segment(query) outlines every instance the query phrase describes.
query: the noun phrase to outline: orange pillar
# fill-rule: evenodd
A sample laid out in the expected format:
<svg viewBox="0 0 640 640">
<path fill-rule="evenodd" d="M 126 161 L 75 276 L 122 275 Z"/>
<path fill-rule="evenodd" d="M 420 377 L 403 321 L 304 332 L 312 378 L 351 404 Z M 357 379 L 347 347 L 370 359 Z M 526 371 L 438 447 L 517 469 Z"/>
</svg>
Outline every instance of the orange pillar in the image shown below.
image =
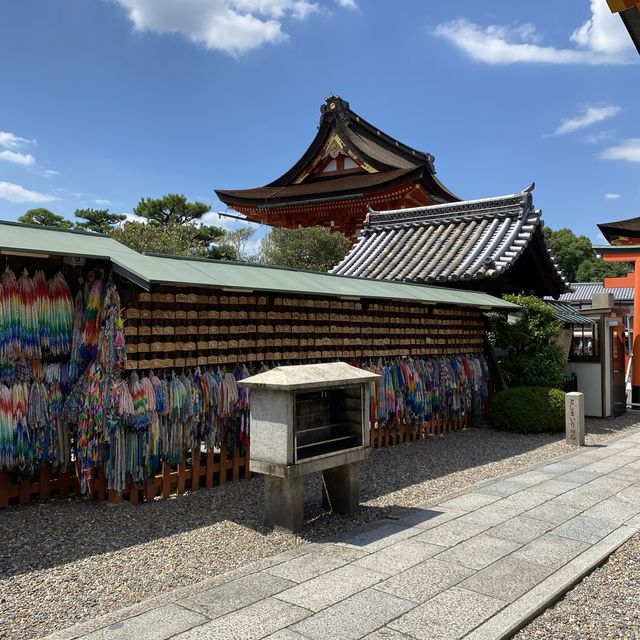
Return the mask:
<svg viewBox="0 0 640 640">
<path fill-rule="evenodd" d="M 631 380 L 632 386 L 632 406 L 640 405 L 640 258 L 637 257 L 634 261 L 634 298 L 633 319 L 632 372 Z"/>
</svg>

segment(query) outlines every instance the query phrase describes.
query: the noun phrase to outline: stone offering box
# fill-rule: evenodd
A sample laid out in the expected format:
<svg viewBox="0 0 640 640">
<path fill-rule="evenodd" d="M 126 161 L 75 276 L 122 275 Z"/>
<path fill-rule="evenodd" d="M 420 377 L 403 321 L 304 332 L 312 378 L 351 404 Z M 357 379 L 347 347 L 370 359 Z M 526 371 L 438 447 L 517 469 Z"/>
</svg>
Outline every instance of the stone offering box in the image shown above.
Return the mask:
<svg viewBox="0 0 640 640">
<path fill-rule="evenodd" d="M 359 463 L 369 454 L 369 418 L 370 384 L 380 376 L 342 362 L 278 367 L 238 382 L 251 390 L 251 437 L 250 470 L 265 475 L 265 522 L 271 526 L 279 526 L 295 531 L 302 531 L 304 510 L 303 475 L 316 472 L 323 472 L 325 503 L 338 513 L 351 514 L 357 509 L 359 502 Z"/>
</svg>

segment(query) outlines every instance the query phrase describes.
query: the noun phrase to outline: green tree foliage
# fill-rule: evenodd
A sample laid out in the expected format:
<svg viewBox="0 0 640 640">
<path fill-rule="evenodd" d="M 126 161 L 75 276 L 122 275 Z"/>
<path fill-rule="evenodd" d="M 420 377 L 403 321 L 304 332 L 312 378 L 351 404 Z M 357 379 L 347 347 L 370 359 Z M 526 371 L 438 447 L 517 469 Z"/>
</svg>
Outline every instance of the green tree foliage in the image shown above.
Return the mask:
<svg viewBox="0 0 640 640">
<path fill-rule="evenodd" d="M 606 263 L 595 256 L 591 241 L 584 235 L 576 236 L 570 229 L 566 228 L 555 230 L 545 226 L 544 231 L 546 239 L 551 251 L 564 275 L 569 282 L 586 282 L 600 280 L 606 277 L 625 276 L 629 269 L 622 263 Z"/>
<path fill-rule="evenodd" d="M 206 253 L 206 257 L 213 259 L 232 260 L 239 260 L 238 255 L 234 247 L 228 243 L 228 232 L 221 228 L 214 226 L 207 226 L 203 225 L 198 228 L 198 241 L 202 243 L 207 249 Z"/>
<path fill-rule="evenodd" d="M 502 391 L 495 395 L 491 405 L 490 416 L 491 421 L 496 428 L 525 433 L 552 431 L 562 431 L 565 427 L 565 403 L 564 392 L 560 389 L 544 387 L 520 387 Z"/>
<path fill-rule="evenodd" d="M 113 228 L 110 233 L 111 237 L 136 251 L 143 253 L 153 253 L 197 257 L 207 257 L 209 253 L 209 245 L 201 238 L 199 228 L 193 225 L 168 224 L 164 225 L 155 225 L 132 221 L 127 221 L 121 227 Z"/>
<path fill-rule="evenodd" d="M 332 232 L 327 228 L 319 226 L 305 228 L 291 229 L 274 228 L 262 239 L 259 257 L 262 263 L 280 266 L 325 272 L 342 260 L 349 250 L 350 242 L 346 236 L 339 232 Z"/>
<path fill-rule="evenodd" d="M 555 318 L 555 313 L 551 306 L 534 296 L 514 295 L 505 295 L 503 299 L 521 306 L 521 319 L 512 325 L 503 314 L 493 314 L 491 320 L 491 331 L 494 344 L 502 354 L 497 357 L 502 372 L 508 385 L 516 387 L 525 386 L 537 386 L 560 387 L 562 383 L 562 373 L 565 363 L 565 357 L 557 342 L 563 325 Z"/>
<path fill-rule="evenodd" d="M 254 233 L 254 229 L 247 227 L 242 227 L 231 231 L 227 231 L 224 236 L 221 247 L 226 247 L 230 255 L 235 256 L 231 259 L 238 261 L 250 262 L 254 260 L 254 256 L 248 255 L 246 247 L 249 241 L 252 237 Z"/>
<path fill-rule="evenodd" d="M 138 205 L 134 208 L 133 213 L 148 220 L 151 225 L 181 225 L 201 219 L 210 209 L 209 205 L 199 202 L 188 202 L 186 196 L 179 194 L 168 194 L 160 198 L 155 199 L 151 198 L 144 198 L 139 201 Z"/>
<path fill-rule="evenodd" d="M 67 220 L 62 216 L 56 214 L 45 208 L 35 208 L 29 210 L 23 215 L 18 218 L 18 221 L 24 223 L 29 224 L 63 228 L 64 229 L 70 229 L 74 226 L 72 221 Z"/>
<path fill-rule="evenodd" d="M 111 213 L 106 209 L 94 209 L 89 208 L 85 209 L 76 209 L 74 216 L 84 220 L 84 222 L 77 222 L 75 226 L 81 228 L 99 233 L 109 234 L 115 226 L 126 219 L 126 214 L 115 214 Z"/>
<path fill-rule="evenodd" d="M 591 282 L 602 281 L 607 277 L 625 277 L 629 271 L 629 267 L 626 263 L 618 262 L 607 262 L 594 256 L 590 260 L 582 262 L 578 268 L 575 282 Z"/>
</svg>

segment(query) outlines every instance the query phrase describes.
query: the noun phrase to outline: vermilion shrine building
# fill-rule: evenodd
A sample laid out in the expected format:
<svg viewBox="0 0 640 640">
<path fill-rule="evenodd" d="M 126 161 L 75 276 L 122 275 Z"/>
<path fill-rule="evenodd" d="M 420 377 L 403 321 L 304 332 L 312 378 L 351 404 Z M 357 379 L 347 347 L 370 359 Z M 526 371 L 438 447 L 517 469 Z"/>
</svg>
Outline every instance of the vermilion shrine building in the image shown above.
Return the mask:
<svg viewBox="0 0 640 640">
<path fill-rule="evenodd" d="M 336 96 L 329 96 L 321 107 L 321 116 L 317 134 L 298 162 L 279 178 L 262 187 L 238 190 L 216 190 L 217 197 L 231 208 L 245 215 L 248 220 L 286 228 L 304 227 L 317 225 L 328 226 L 351 236 L 362 227 L 369 207 L 379 210 L 390 210 L 455 202 L 460 200 L 435 177 L 434 155 L 411 148 L 386 134 L 351 110 L 348 102 Z"/>
</svg>

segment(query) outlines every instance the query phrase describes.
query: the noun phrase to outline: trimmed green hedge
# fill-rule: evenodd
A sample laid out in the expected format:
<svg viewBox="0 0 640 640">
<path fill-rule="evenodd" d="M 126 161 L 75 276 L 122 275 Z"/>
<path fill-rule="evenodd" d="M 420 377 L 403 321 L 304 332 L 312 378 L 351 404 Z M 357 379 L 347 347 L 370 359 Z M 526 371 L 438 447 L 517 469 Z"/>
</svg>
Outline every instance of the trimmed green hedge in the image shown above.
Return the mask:
<svg viewBox="0 0 640 640">
<path fill-rule="evenodd" d="M 518 387 L 505 390 L 497 393 L 492 402 L 490 414 L 491 422 L 496 428 L 525 433 L 557 431 L 562 431 L 565 427 L 565 395 L 562 390 L 546 387 Z"/>
</svg>

